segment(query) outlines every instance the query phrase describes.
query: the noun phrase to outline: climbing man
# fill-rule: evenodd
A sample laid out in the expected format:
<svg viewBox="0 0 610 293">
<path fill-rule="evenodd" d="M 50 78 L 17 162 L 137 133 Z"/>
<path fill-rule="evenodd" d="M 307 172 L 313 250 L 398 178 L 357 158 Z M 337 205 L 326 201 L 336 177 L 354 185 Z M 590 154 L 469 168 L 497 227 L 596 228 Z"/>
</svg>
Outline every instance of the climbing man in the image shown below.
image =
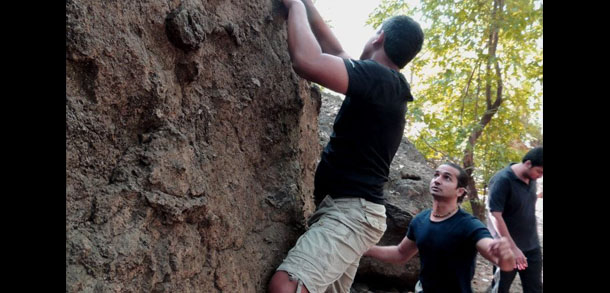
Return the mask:
<svg viewBox="0 0 610 293">
<path fill-rule="evenodd" d="M 288 11 L 287 28 L 288 48 L 294 70 L 299 76 L 346 96 L 336 117 L 330 140 L 321 155 L 321 160 L 316 169 L 314 195 L 317 206 L 316 210 L 308 221 L 310 227 L 296 242 L 270 280 L 268 292 L 349 292 L 355 276 L 362 254 L 379 241 L 386 228 L 386 220 L 383 191 L 383 184 L 388 181 L 389 167 L 403 136 L 407 103 L 413 100 L 409 85 L 400 70 L 415 57 L 422 47 L 424 34 L 419 24 L 407 16 L 396 16 L 386 20 L 372 37 L 366 43 L 359 60 L 351 58 L 343 49 L 310 0 L 282 0 Z"/>
</svg>

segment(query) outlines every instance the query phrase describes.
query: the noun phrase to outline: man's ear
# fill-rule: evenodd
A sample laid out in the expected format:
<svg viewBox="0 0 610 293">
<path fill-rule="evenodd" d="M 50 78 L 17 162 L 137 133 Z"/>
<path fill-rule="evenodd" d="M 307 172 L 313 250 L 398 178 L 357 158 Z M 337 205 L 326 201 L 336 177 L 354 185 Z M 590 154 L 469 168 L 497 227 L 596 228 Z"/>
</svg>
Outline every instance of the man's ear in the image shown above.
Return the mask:
<svg viewBox="0 0 610 293">
<path fill-rule="evenodd" d="M 379 34 L 377 36 L 373 41 L 372 44 L 376 45 L 377 46 L 382 45 L 384 40 L 385 35 L 383 30 L 381 30 Z"/>
<path fill-rule="evenodd" d="M 467 189 L 464 187 L 459 187 L 458 190 L 458 197 L 460 197 L 460 192 L 461 194 L 461 196 L 465 196 L 467 192 Z"/>
</svg>

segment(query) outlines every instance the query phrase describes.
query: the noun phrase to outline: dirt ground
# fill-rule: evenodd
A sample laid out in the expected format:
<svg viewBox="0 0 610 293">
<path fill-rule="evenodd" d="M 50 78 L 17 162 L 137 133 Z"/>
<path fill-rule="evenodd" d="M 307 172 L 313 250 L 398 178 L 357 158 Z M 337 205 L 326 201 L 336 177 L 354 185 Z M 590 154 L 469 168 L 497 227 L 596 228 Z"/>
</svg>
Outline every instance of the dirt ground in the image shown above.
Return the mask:
<svg viewBox="0 0 610 293">
<path fill-rule="evenodd" d="M 474 292 L 479 293 L 484 293 L 489 292 L 490 287 L 492 279 L 492 266 L 490 262 L 479 255 L 477 257 L 477 265 L 475 271 L 475 275 L 473 279 L 472 286 Z M 543 246 L 543 199 L 539 198 L 536 205 L 536 211 L 538 231 L 539 236 L 540 240 L 541 246 Z M 522 293 L 521 283 L 518 273 L 515 279 L 512 284 L 510 292 L 513 293 Z"/>
</svg>

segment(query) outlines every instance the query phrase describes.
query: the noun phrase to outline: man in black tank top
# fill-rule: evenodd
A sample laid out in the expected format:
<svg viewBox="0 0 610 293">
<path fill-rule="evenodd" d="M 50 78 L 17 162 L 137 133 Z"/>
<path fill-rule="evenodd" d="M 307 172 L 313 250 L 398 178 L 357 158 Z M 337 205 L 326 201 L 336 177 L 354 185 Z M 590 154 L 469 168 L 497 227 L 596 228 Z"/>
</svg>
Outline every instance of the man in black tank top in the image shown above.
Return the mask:
<svg viewBox="0 0 610 293">
<path fill-rule="evenodd" d="M 388 179 L 390 165 L 403 136 L 408 101 L 413 101 L 409 85 L 399 70 L 412 60 L 421 49 L 423 42 L 423 32 L 417 23 L 407 16 L 396 16 L 385 21 L 377 32 L 366 42 L 359 61 L 347 55 L 310 0 L 282 0 L 288 11 L 287 28 L 288 46 L 294 70 L 299 76 L 346 96 L 335 120 L 331 137 L 323 152 L 315 176 L 315 196 L 317 208 L 309 221 L 310 229 L 301 236 L 277 270 L 269 284 L 269 292 L 349 292 L 361 255 L 378 242 L 386 229 L 383 185 Z"/>
</svg>

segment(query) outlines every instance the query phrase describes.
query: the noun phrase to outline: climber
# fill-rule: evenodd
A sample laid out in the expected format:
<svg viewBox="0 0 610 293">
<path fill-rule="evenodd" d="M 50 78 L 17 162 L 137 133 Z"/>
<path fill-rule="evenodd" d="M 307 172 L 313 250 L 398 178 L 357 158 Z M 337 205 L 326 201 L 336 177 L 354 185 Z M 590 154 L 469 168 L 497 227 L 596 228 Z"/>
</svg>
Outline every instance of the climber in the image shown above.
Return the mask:
<svg viewBox="0 0 610 293">
<path fill-rule="evenodd" d="M 419 24 L 407 16 L 397 16 L 387 19 L 365 45 L 359 61 L 347 55 L 310 0 L 282 0 L 288 11 L 287 26 L 288 48 L 293 68 L 299 76 L 346 96 L 336 118 L 330 140 L 323 151 L 315 173 L 314 196 L 318 208 L 308 220 L 309 228 L 296 242 L 274 274 L 269 283 L 269 292 L 349 292 L 362 254 L 379 241 L 386 229 L 386 220 L 383 190 L 383 184 L 388 181 L 389 167 L 403 136 L 408 101 L 413 101 L 409 85 L 400 70 L 415 57 L 422 47 L 424 34 Z"/>
</svg>

